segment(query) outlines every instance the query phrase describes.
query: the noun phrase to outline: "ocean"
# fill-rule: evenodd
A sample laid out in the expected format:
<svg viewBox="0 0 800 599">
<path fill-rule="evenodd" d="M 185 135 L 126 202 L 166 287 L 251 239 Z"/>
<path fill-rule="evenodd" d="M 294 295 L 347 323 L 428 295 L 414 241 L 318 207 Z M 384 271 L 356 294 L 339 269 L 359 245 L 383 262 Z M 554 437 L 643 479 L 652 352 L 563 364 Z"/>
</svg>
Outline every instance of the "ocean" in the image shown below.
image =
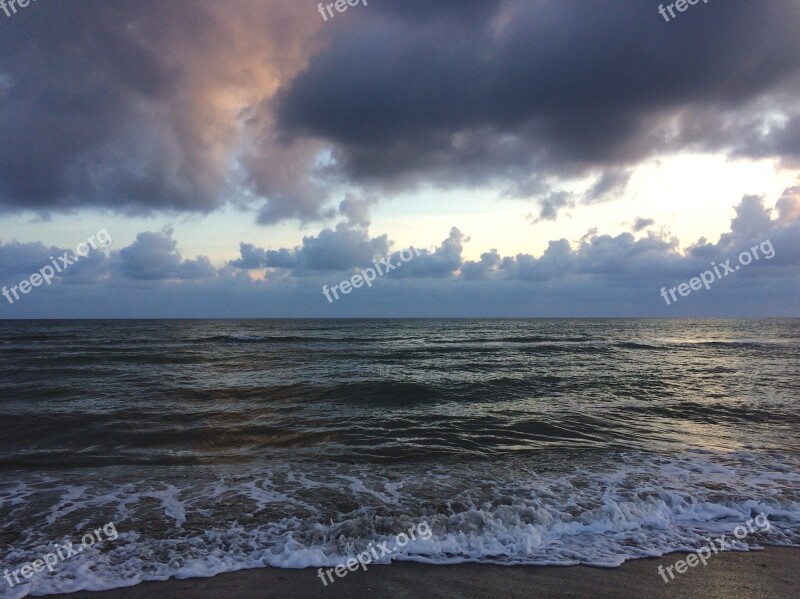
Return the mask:
<svg viewBox="0 0 800 599">
<path fill-rule="evenodd" d="M 118 534 L 12 586 L 0 579 L 0 597 L 115 588 L 150 580 L 206 576 L 247 568 L 331 567 L 414 526 L 428 525 L 431 537 L 412 539 L 384 558 L 436 564 L 464 563 L 591 565 L 615 567 L 627 560 L 698 548 L 761 513 L 769 519 L 769 531 L 757 529 L 731 546 L 742 551 L 768 545 L 800 545 L 800 319 L 684 320 L 618 319 L 525 319 L 521 320 L 338 320 L 0 321 L 0 468 L 0 570 L 15 569 L 110 522 Z"/>
</svg>

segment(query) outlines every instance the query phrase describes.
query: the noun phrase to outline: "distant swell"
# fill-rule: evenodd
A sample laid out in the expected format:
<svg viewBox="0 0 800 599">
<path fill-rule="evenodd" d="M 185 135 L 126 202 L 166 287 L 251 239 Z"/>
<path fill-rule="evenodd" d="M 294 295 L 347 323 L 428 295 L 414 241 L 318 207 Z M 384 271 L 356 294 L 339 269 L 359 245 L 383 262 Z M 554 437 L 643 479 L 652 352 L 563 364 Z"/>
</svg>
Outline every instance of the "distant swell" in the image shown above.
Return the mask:
<svg viewBox="0 0 800 599">
<path fill-rule="evenodd" d="M 232 343 L 236 344 L 255 343 L 315 343 L 366 343 L 378 341 L 392 341 L 401 340 L 404 338 L 375 338 L 341 337 L 297 336 L 274 336 L 258 335 L 236 334 L 226 334 L 188 339 L 187 342 L 192 343 L 206 343 L 210 344 L 219 343 Z"/>
</svg>

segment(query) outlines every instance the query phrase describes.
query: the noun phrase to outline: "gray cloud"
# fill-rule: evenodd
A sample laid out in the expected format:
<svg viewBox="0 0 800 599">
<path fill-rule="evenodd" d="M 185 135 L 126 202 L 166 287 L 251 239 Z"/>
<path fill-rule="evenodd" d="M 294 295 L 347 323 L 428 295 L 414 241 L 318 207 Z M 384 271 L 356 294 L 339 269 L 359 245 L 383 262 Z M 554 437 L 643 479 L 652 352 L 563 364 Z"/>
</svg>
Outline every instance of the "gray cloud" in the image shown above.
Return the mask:
<svg viewBox="0 0 800 599">
<path fill-rule="evenodd" d="M 31 4 L 26 13 L 4 23 L 0 49 L 0 210 L 31 210 L 43 213 L 89 206 L 110 207 L 125 213 L 170 212 L 211 212 L 228 201 L 263 204 L 260 220 L 267 222 L 289 217 L 316 218 L 326 194 L 318 195 L 306 172 L 314 151 L 307 142 L 296 142 L 299 152 L 282 151 L 266 137 L 267 124 L 252 118 L 255 108 L 319 46 L 313 39 L 318 24 L 301 5 L 276 1 L 239 0 L 234 11 L 220 3 L 144 0 L 134 2 L 86 0 L 76 3 Z M 276 177 L 287 169 L 295 172 L 291 177 Z"/>
<path fill-rule="evenodd" d="M 322 284 L 332 285 L 387 255 L 396 265 L 400 260 L 385 236 L 371 237 L 366 229 L 344 223 L 303 239 L 303 244 L 292 249 L 265 250 L 243 243 L 240 261 L 214 269 L 205 257 L 183 260 L 170 231 L 140 233 L 131 245 L 108 253 L 95 252 L 71 268 L 63 278 L 3 310 L 3 317 L 102 316 L 354 316 L 653 315 L 799 315 L 796 301 L 800 288 L 800 198 L 795 187 L 785 191 L 773 210 L 758 196 L 744 196 L 736 208 L 730 229 L 714 244 L 702 238 L 682 251 L 678 239 L 652 231 L 637 239 L 630 232 L 607 236 L 593 229 L 574 244 L 565 239 L 552 240 L 542 255 L 501 256 L 495 249 L 484 253 L 476 262 L 462 257 L 468 238 L 455 226 L 438 247 L 425 251 L 383 277 L 367 292 L 349 295 L 347 300 L 329 305 L 320 292 Z M 657 292 L 662 286 L 671 287 L 692 277 L 768 239 L 775 250 L 774 258 L 760 261 L 717 283 L 711 292 L 696 295 L 675 306 L 666 307 Z M 14 285 L 65 250 L 36 243 L 10 242 L 0 244 L 0 283 Z M 266 279 L 250 279 L 245 269 L 271 268 Z"/>
<path fill-rule="evenodd" d="M 403 269 L 391 272 L 397 278 L 448 278 L 453 276 L 463 264 L 462 255 L 464 244 L 470 240 L 456 227 L 452 227 L 448 237 L 442 241 L 441 245 L 432 251 L 422 250 L 420 255 L 405 263 L 401 260 L 400 252 L 391 253 L 391 260 L 393 264 L 403 264 Z"/>
<path fill-rule="evenodd" d="M 375 197 L 369 198 L 358 197 L 352 194 L 348 194 L 346 198 L 339 204 L 339 212 L 344 216 L 351 225 L 362 226 L 367 226 L 370 224 L 369 217 L 369 210 L 377 201 Z"/>
<path fill-rule="evenodd" d="M 29 243 L 22 243 L 15 241 L 4 243 L 0 242 L 0 272 L 6 277 L 25 275 L 38 271 L 44 265 L 51 262 L 51 256 L 61 255 L 65 251 L 52 246 L 48 247 L 39 242 Z"/>
<path fill-rule="evenodd" d="M 631 229 L 635 232 L 639 232 L 655 224 L 655 221 L 652 219 L 648 219 L 640 217 L 637 217 L 634 222 Z"/>
<path fill-rule="evenodd" d="M 366 230 L 343 221 L 333 229 L 325 229 L 316 236 L 304 237 L 302 245 L 291 249 L 267 250 L 243 243 L 240 247 L 241 258 L 231 262 L 231 266 L 248 269 L 265 268 L 290 269 L 294 274 L 301 275 L 308 274 L 318 271 L 343 271 L 368 266 L 379 257 L 387 254 L 389 247 L 387 235 L 371 238 Z"/>
<path fill-rule="evenodd" d="M 601 234 L 595 229 L 591 230 L 574 246 L 566 239 L 552 240 L 541 257 L 524 254 L 503 257 L 495 250 L 483 253 L 479 261 L 468 261 L 463 258 L 464 244 L 470 240 L 455 226 L 447 237 L 434 251 L 425 250 L 417 257 L 391 273 L 393 279 L 419 278 L 456 279 L 467 281 L 490 281 L 513 280 L 548 283 L 560 287 L 575 279 L 595 278 L 599 285 L 639 286 L 692 276 L 707 268 L 710 261 L 729 258 L 732 254 L 771 237 L 780 245 L 783 257 L 766 263 L 770 268 L 782 265 L 800 265 L 800 244 L 793 237 L 800 226 L 800 196 L 793 187 L 785 191 L 778 203 L 778 218 L 772 218 L 774 211 L 765 206 L 763 198 L 756 196 L 744 196 L 736 208 L 729 232 L 722 235 L 716 244 L 702 238 L 681 252 L 679 240 L 663 232 L 651 232 L 638 239 L 628 232 L 613 236 Z M 375 257 L 389 255 L 394 263 L 400 263 L 399 252 L 389 254 L 385 236 L 371 241 L 366 231 L 340 223 L 336 231 L 325 230 L 317 237 L 306 237 L 301 248 L 272 251 L 272 256 L 291 257 L 281 264 L 269 258 L 270 253 L 248 244 L 242 245 L 242 259 L 234 262 L 234 266 L 252 268 L 267 266 L 286 269 L 293 274 L 305 275 L 310 270 L 350 271 L 368 266 Z M 638 218 L 633 229 L 640 231 L 653 224 L 653 220 Z M 323 255 L 328 257 L 322 265 L 318 259 Z M 759 272 L 771 272 L 767 267 Z"/>
<path fill-rule="evenodd" d="M 24 16 L 4 22 L 0 53 L 0 210 L 62 211 L 82 207 L 109 207 L 125 213 L 164 211 L 211 212 L 228 202 L 255 210 L 258 223 L 331 218 L 352 186 L 374 198 L 430 184 L 446 187 L 494 185 L 505 195 L 543 201 L 541 218 L 555 218 L 559 208 L 548 194 L 559 192 L 558 181 L 601 173 L 584 201 L 610 200 L 623 191 L 631 169 L 653 155 L 685 151 L 708 151 L 753 158 L 777 157 L 787 166 L 800 167 L 800 41 L 795 31 L 800 5 L 789 0 L 760 3 L 710 3 L 667 25 L 651 5 L 616 0 L 544 2 L 537 0 L 387 0 L 329 28 L 309 6 L 277 0 L 239 0 L 234 11 L 221 3 L 85 0 L 32 6 Z"/>
<path fill-rule="evenodd" d="M 173 231 L 170 227 L 160 232 L 146 232 L 138 234 L 136 240 L 129 246 L 120 250 L 115 256 L 118 263 L 118 272 L 123 276 L 134 279 L 157 280 L 181 279 L 186 280 L 200 279 L 212 277 L 216 274 L 216 269 L 212 265 L 207 257 L 200 256 L 193 260 L 183 260 L 177 248 L 177 243 L 172 237 Z"/>
<path fill-rule="evenodd" d="M 587 193 L 585 201 L 588 203 L 595 203 L 612 200 L 621 197 L 627 187 L 629 181 L 632 174 L 631 170 L 617 169 L 611 169 L 602 173 L 596 182 Z"/>
<path fill-rule="evenodd" d="M 779 214 L 778 222 L 788 222 L 800 218 L 800 186 L 794 186 L 785 190 L 775 205 Z"/>
<path fill-rule="evenodd" d="M 544 196 L 539 199 L 540 207 L 539 217 L 534 218 L 529 214 L 529 219 L 535 224 L 544 221 L 555 221 L 563 209 L 574 208 L 576 204 L 572 193 L 563 191 L 553 191 Z"/>
<path fill-rule="evenodd" d="M 283 89 L 276 103 L 280 125 L 288 135 L 321 138 L 336 144 L 340 168 L 354 181 L 388 190 L 433 181 L 444 186 L 486 184 L 505 185 L 508 195 L 546 198 L 539 182 L 543 176 L 573 178 L 601 171 L 601 177 L 587 195 L 587 202 L 611 199 L 623 191 L 632 167 L 655 154 L 701 149 L 755 157 L 774 156 L 790 161 L 799 157 L 796 121 L 800 45 L 792 24 L 800 17 L 800 6 L 786 0 L 765 5 L 712 3 L 672 24 L 664 23 L 653 5 L 607 0 L 589 3 L 577 0 L 554 3 L 510 0 L 500 3 L 418 6 L 397 13 L 401 18 L 375 16 L 340 32 L 326 51 L 311 58 L 310 65 Z M 766 121 L 777 112 L 793 119 L 783 125 Z M 553 214 L 553 206 L 545 203 L 543 219 Z"/>
</svg>

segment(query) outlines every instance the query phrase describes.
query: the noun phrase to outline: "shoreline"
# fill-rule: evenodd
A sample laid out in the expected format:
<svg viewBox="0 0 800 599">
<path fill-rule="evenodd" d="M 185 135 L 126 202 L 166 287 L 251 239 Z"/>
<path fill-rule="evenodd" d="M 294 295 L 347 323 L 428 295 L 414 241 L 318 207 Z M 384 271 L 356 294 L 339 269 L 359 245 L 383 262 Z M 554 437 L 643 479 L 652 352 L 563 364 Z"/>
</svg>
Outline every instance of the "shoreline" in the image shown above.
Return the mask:
<svg viewBox="0 0 800 599">
<path fill-rule="evenodd" d="M 666 584 L 658 571 L 659 566 L 667 567 L 690 554 L 682 552 L 667 554 L 661 557 L 629 560 L 617 568 L 603 568 L 587 566 L 505 566 L 485 564 L 429 565 L 410 562 L 401 562 L 369 567 L 368 571 L 357 570 L 324 587 L 315 569 L 292 570 L 268 567 L 221 574 L 210 578 L 172 579 L 161 582 L 144 582 L 134 586 L 95 592 L 84 591 L 46 596 L 52 599 L 149 599 L 154 596 L 175 599 L 253 599 L 293 597 L 299 599 L 369 597 L 375 595 L 391 596 L 399 598 L 436 597 L 442 598 L 549 597 L 628 599 L 633 597 L 666 598 L 704 596 L 730 599 L 795 598 L 800 586 L 800 548 L 769 546 L 760 551 L 727 552 L 716 555 L 704 566 L 690 568 Z"/>
</svg>

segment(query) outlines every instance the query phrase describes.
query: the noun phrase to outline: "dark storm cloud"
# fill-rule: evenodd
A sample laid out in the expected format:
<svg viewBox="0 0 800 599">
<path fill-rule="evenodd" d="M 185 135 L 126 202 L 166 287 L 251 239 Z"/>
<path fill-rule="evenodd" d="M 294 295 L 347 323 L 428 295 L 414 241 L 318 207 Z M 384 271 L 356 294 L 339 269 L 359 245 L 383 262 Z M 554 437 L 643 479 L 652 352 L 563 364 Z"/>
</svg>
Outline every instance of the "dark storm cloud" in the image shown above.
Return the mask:
<svg viewBox="0 0 800 599">
<path fill-rule="evenodd" d="M 625 189 L 630 167 L 659 152 L 702 149 L 747 156 L 777 156 L 790 161 L 800 158 L 798 78 L 800 39 L 796 34 L 800 5 L 789 0 L 766 3 L 708 2 L 667 24 L 658 14 L 656 3 L 641 2 L 565 0 L 560 2 L 511 0 L 505 2 L 412 4 L 402 10 L 374 11 L 356 27 L 341 29 L 329 48 L 311 58 L 309 66 L 280 93 L 276 108 L 285 134 L 321 138 L 336 143 L 341 168 L 355 180 L 369 184 L 394 185 L 431 181 L 443 184 L 499 183 L 507 186 L 511 195 L 542 193 L 536 179 L 542 174 L 571 178 L 600 170 L 602 174 L 586 199 L 596 202 Z M 764 127 L 764 115 L 775 110 L 793 120 Z M 710 127 L 695 127 L 704 114 Z"/>
<path fill-rule="evenodd" d="M 42 213 L 88 206 L 111 207 L 126 213 L 161 211 L 210 212 L 230 200 L 266 203 L 261 221 L 298 216 L 305 219 L 316 216 L 326 195 L 313 188 L 302 171 L 290 180 L 274 177 L 268 185 L 263 179 L 288 167 L 305 169 L 313 151 L 299 141 L 300 154 L 281 153 L 271 146 L 263 147 L 265 124 L 248 122 L 248 110 L 270 95 L 315 46 L 308 42 L 318 24 L 295 2 L 240 0 L 233 6 L 210 2 L 139 0 L 135 2 L 86 0 L 79 2 L 40 2 L 3 23 L 0 39 L 0 210 L 28 209 Z"/>
<path fill-rule="evenodd" d="M 160 124 L 171 130 L 180 121 L 157 111 L 158 105 L 177 91 L 180 75 L 178 69 L 168 67 L 160 54 L 164 46 L 153 38 L 153 19 L 144 3 L 120 4 L 91 2 L 38 4 L 4 28 L 0 41 L 0 70 L 8 81 L 0 97 L 0 202 L 8 207 L 18 206 L 33 209 L 66 208 L 94 203 L 167 208 L 191 205 L 202 210 L 213 206 L 213 194 L 193 172 L 192 157 L 172 154 L 168 145 L 175 142 L 190 153 L 189 144 L 173 129 L 174 140 L 156 130 Z M 185 11 L 183 16 L 196 24 L 196 19 Z"/>
<path fill-rule="evenodd" d="M 800 166 L 799 38 L 796 33 L 800 4 L 786 0 L 757 3 L 708 2 L 666 24 L 652 2 L 562 0 L 387 0 L 325 26 L 312 5 L 274 0 L 238 0 L 232 3 L 145 0 L 136 2 L 86 0 L 33 5 L 4 22 L 0 43 L 0 210 L 54 211 L 89 206 L 111 207 L 124 212 L 173 211 L 209 212 L 228 202 L 255 207 L 260 223 L 331 218 L 348 185 L 363 186 L 366 191 L 393 193 L 421 184 L 452 186 L 494 184 L 508 196 L 546 199 L 562 178 L 596 176 L 584 201 L 610 200 L 624 190 L 631 168 L 654 154 L 684 150 L 725 152 L 741 157 L 779 157 L 788 165 Z M 540 217 L 549 218 L 558 211 L 551 201 Z"/>
<path fill-rule="evenodd" d="M 439 0 L 432 2 L 425 0 L 381 0 L 381 7 L 391 13 L 416 23 L 433 19 L 464 21 L 472 21 L 490 19 L 504 0 Z"/>
</svg>

